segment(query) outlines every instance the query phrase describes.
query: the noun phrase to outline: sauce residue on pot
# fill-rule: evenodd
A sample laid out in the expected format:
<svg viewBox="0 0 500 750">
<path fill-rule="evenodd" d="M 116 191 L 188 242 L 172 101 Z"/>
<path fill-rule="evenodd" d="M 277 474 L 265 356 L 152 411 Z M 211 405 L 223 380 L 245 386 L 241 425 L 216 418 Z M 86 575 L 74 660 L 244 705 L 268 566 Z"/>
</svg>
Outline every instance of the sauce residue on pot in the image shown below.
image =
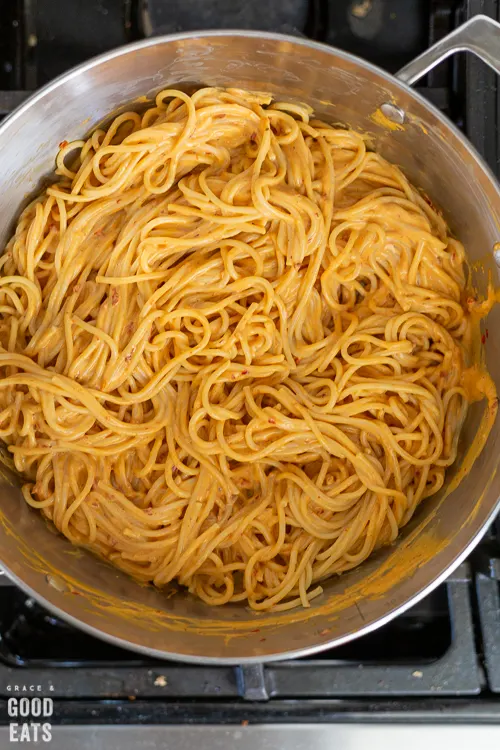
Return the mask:
<svg viewBox="0 0 500 750">
<path fill-rule="evenodd" d="M 379 107 L 375 112 L 370 115 L 370 120 L 375 124 L 379 126 L 387 129 L 391 131 L 404 131 L 405 129 L 404 125 L 400 123 L 395 122 L 391 120 L 384 114 Z"/>
<path fill-rule="evenodd" d="M 479 319 L 479 320 L 487 316 L 496 303 L 500 302 L 500 288 L 495 289 L 491 281 L 488 285 L 487 295 L 484 300 L 480 301 L 474 296 L 469 297 L 467 301 L 468 308 L 471 314 Z"/>
</svg>

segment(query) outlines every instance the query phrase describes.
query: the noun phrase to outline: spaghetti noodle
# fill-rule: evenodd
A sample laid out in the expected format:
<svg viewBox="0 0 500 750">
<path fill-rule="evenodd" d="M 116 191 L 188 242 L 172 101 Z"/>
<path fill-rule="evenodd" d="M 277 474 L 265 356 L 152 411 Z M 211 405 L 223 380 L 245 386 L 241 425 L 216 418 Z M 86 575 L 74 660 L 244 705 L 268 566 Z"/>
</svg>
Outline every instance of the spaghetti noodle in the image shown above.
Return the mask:
<svg viewBox="0 0 500 750">
<path fill-rule="evenodd" d="M 396 167 L 368 149 L 363 135 L 319 122 L 307 106 L 272 101 L 267 95 L 205 87 L 190 96 L 175 90 L 162 91 L 145 113 L 125 112 L 84 140 L 60 144 L 56 181 L 24 210 L 0 263 L 0 434 L 25 480 L 23 496 L 75 544 L 86 546 L 134 576 L 162 587 L 174 580 L 211 605 L 243 601 L 256 611 L 306 606 L 321 593 L 321 580 L 359 565 L 376 547 L 392 542 L 423 499 L 438 492 L 454 459 L 468 401 L 463 376 L 468 363 L 471 328 L 465 293 L 465 253 L 461 244 L 449 236 L 444 220 Z M 494 387 L 489 383 L 489 399 L 496 409 Z"/>
</svg>

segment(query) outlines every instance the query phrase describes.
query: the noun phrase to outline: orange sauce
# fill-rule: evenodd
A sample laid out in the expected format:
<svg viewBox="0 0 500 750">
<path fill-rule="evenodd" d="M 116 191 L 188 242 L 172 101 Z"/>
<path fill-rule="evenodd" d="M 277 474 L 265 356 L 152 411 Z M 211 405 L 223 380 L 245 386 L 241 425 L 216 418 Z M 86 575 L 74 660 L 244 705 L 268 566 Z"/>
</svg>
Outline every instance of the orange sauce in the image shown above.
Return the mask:
<svg viewBox="0 0 500 750">
<path fill-rule="evenodd" d="M 370 115 L 370 120 L 375 124 L 379 126 L 387 129 L 391 131 L 405 131 L 404 125 L 393 121 L 386 116 L 379 107 L 375 112 Z"/>
</svg>

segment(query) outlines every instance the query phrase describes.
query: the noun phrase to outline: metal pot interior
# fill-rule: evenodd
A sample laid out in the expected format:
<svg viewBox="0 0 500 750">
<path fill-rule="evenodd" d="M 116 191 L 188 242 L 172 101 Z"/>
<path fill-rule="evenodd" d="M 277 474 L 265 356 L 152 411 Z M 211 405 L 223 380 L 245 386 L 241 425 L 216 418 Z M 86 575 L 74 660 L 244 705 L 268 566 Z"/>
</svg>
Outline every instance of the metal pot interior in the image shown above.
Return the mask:
<svg viewBox="0 0 500 750">
<path fill-rule="evenodd" d="M 52 171 L 59 141 L 80 137 L 125 103 L 140 107 L 144 98 L 167 86 L 219 85 L 269 91 L 278 98 L 309 103 L 323 119 L 369 133 L 374 148 L 397 165 L 440 206 L 453 232 L 465 245 L 473 267 L 474 283 L 484 292 L 487 272 L 498 276 L 491 249 L 500 238 L 500 194 L 495 181 L 462 136 L 439 113 L 394 78 L 342 52 L 294 38 L 262 33 L 215 32 L 200 36 L 186 34 L 149 40 L 108 54 L 69 73 L 36 94 L 0 127 L 1 175 L 0 180 L 1 244 L 8 239 L 21 206 Z M 482 454 L 472 462 L 481 435 L 483 406 L 472 406 L 461 439 L 461 454 L 442 493 L 424 502 L 393 546 L 378 551 L 359 568 L 325 583 L 324 592 L 309 609 L 259 616 L 236 604 L 213 609 L 183 593 L 173 596 L 138 584 L 84 550 L 75 548 L 25 505 L 18 488 L 18 478 L 4 469 L 0 497 L 0 562 L 21 586 L 68 620 L 97 635 L 130 648 L 164 658 L 239 663 L 277 659 L 314 653 L 373 629 L 407 607 L 446 577 L 471 549 L 495 511 L 500 491 L 496 451 L 500 427 L 495 424 Z M 500 387 L 500 310 L 494 309 L 488 321 L 487 363 L 493 379 Z M 390 101 L 406 112 L 405 124 L 398 128 L 380 116 L 380 106 Z"/>
</svg>

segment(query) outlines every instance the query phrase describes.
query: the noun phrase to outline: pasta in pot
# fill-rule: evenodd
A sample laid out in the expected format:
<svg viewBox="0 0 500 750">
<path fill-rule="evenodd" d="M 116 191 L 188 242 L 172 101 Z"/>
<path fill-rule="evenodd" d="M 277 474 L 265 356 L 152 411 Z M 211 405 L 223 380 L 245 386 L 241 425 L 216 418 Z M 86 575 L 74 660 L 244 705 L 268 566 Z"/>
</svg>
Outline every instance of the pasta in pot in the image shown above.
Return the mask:
<svg viewBox="0 0 500 750">
<path fill-rule="evenodd" d="M 363 135 L 316 121 L 310 108 L 235 89 L 202 88 L 191 96 L 176 90 L 163 91 L 143 114 L 125 112 L 84 140 L 60 144 L 56 181 L 24 210 L 0 263 L 0 433 L 25 481 L 23 496 L 75 544 L 86 546 L 139 579 L 163 586 L 174 580 L 211 605 L 243 601 L 256 611 L 308 606 L 321 592 L 321 580 L 359 565 L 376 547 L 394 541 L 421 501 L 441 489 L 447 468 L 456 460 L 458 436 L 468 407 L 463 375 L 468 365 L 472 325 L 467 307 L 464 247 L 450 236 L 442 217 L 393 165 L 368 149 Z M 494 387 L 490 382 L 489 398 L 496 409 Z"/>
</svg>

